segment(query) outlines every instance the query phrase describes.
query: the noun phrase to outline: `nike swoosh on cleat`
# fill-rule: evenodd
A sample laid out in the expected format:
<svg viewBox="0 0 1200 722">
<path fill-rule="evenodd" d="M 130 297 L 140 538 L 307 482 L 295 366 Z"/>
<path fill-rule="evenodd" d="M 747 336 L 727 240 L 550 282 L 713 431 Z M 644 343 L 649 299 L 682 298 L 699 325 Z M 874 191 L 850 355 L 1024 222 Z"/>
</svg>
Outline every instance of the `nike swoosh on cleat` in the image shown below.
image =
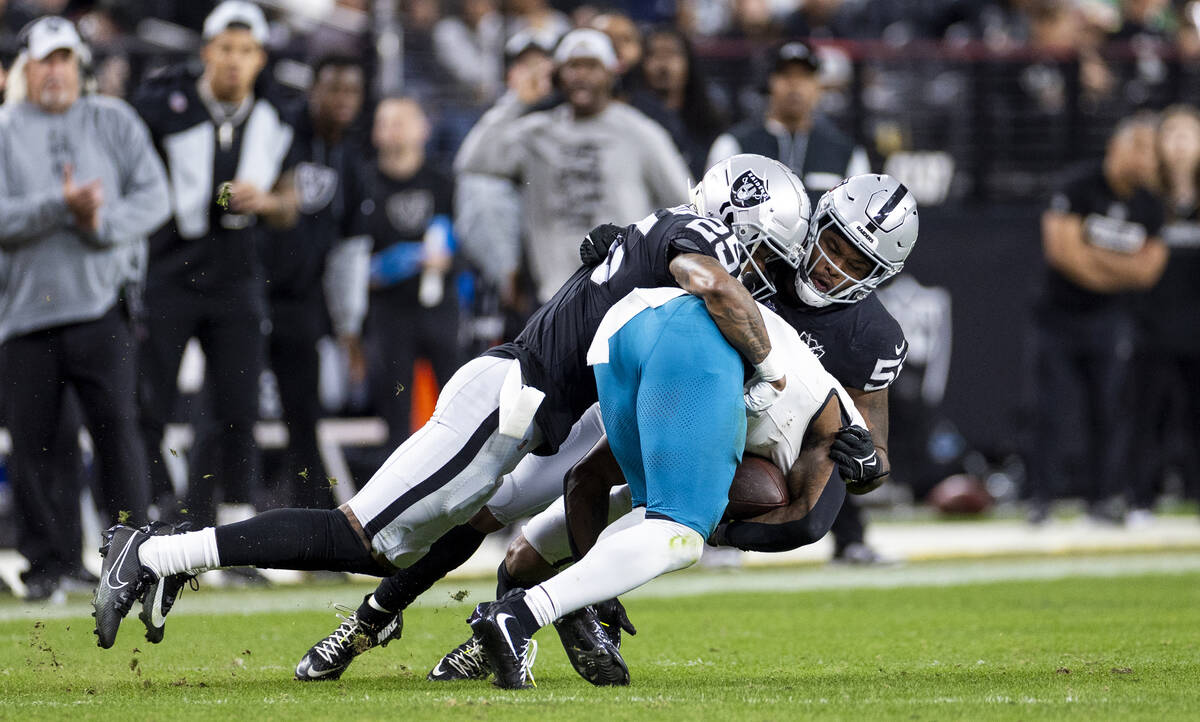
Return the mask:
<svg viewBox="0 0 1200 722">
<path fill-rule="evenodd" d="M 506 641 L 516 657 L 520 658 L 520 655 L 512 641 L 505 620 L 510 619 L 515 619 L 512 615 L 505 613 L 501 613 L 496 616 L 496 622 L 500 629 Z"/>
<path fill-rule="evenodd" d="M 105 580 L 106 585 L 111 589 L 118 590 L 127 587 L 130 582 L 126 581 L 121 581 L 119 577 L 119 571 L 131 547 L 136 539 L 136 535 L 131 535 L 125 546 L 111 568 Z"/>
<path fill-rule="evenodd" d="M 310 668 L 305 671 L 305 676 L 309 678 L 319 678 L 324 677 L 338 670 L 334 668 L 328 669 L 320 671 Z"/>
<path fill-rule="evenodd" d="M 156 586 L 156 590 L 151 609 L 151 620 L 153 627 L 160 628 L 165 624 L 165 617 L 161 612 L 165 583 L 160 583 Z"/>
<path fill-rule="evenodd" d="M 442 666 L 444 659 L 439 661 L 435 667 L 431 672 L 431 675 L 435 676 L 439 676 L 443 674 Z"/>
<path fill-rule="evenodd" d="M 394 631 L 398 625 L 399 621 L 399 617 L 394 617 L 392 621 L 382 629 L 380 631 L 376 636 L 376 642 L 380 643 Z"/>
</svg>

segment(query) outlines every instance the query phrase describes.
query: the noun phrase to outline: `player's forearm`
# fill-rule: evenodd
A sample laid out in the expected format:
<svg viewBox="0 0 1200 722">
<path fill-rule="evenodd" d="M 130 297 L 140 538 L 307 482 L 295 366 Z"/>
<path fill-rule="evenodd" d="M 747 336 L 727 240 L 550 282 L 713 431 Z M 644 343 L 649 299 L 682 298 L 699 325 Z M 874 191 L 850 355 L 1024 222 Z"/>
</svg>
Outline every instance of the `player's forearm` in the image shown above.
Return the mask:
<svg viewBox="0 0 1200 722">
<path fill-rule="evenodd" d="M 703 300 L 711 317 L 728 342 L 746 358 L 756 365 L 760 364 L 772 349 L 765 326 L 756 303 L 747 290 L 713 258 L 699 254 L 688 253 L 679 255 L 671 260 L 669 268 L 679 287 L 688 293 Z"/>
<path fill-rule="evenodd" d="M 760 364 L 767 356 L 772 347 L 763 320 L 755 302 L 742 285 L 731 277 L 729 283 L 722 283 L 719 291 L 702 297 L 710 314 L 718 328 L 729 343 L 753 364 Z"/>
<path fill-rule="evenodd" d="M 773 552 L 787 551 L 819 541 L 829 530 L 845 498 L 846 489 L 834 467 L 815 502 L 808 497 L 794 499 L 789 505 L 746 521 L 736 521 L 721 525 L 715 535 L 715 542 L 748 551 Z"/>
</svg>

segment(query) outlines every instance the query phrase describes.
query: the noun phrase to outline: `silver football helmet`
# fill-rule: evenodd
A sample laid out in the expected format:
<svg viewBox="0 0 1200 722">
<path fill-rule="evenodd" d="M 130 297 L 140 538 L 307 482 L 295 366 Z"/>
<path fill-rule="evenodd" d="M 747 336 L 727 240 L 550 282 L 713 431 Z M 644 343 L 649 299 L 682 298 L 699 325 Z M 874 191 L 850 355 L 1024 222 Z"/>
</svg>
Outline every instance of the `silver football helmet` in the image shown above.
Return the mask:
<svg viewBox="0 0 1200 722">
<path fill-rule="evenodd" d="M 804 246 L 801 265 L 795 281 L 797 295 L 808 305 L 820 307 L 835 303 L 851 304 L 863 299 L 883 282 L 899 272 L 917 240 L 919 223 L 916 199 L 905 186 L 890 176 L 878 174 L 864 174 L 847 178 L 819 198 Z M 830 257 L 829 243 L 847 243 L 863 255 L 871 271 L 854 275 Z M 842 240 L 821 239 L 830 230 Z M 823 260 L 828 265 L 818 272 Z"/>
<path fill-rule="evenodd" d="M 749 258 L 741 273 L 742 280 L 756 298 L 769 297 L 777 291 L 766 265 L 774 261 L 781 261 L 794 269 L 799 267 L 808 233 L 811 205 L 802 182 L 782 163 L 760 155 L 738 154 L 718 163 L 708 170 L 692 191 L 692 204 L 700 214 L 723 221 L 748 251 Z"/>
</svg>

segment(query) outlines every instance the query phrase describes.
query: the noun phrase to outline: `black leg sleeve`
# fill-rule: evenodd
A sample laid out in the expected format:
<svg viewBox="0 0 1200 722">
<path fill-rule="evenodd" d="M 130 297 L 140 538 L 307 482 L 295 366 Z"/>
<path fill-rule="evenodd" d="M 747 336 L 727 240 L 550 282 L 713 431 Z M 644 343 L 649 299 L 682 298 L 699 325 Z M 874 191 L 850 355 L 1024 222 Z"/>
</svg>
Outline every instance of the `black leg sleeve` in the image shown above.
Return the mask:
<svg viewBox="0 0 1200 722">
<path fill-rule="evenodd" d="M 842 505 L 833 520 L 830 530 L 833 536 L 836 548 L 839 552 L 854 543 L 863 543 L 865 538 L 865 526 L 862 509 L 852 497 L 848 497 Z"/>
<path fill-rule="evenodd" d="M 521 589 L 526 588 L 526 584 L 514 578 L 508 570 L 503 560 L 498 567 L 497 572 L 497 584 L 496 599 L 500 599 L 509 591 L 513 589 Z"/>
<path fill-rule="evenodd" d="M 486 535 L 467 524 L 462 524 L 448 531 L 433 544 L 426 555 L 410 566 L 385 578 L 379 585 L 374 593 L 376 603 L 388 611 L 402 611 L 441 578 L 464 563 L 478 550 Z"/>
<path fill-rule="evenodd" d="M 217 549 L 222 566 L 253 566 L 264 568 L 341 571 L 383 576 L 393 573 L 395 569 L 376 560 L 353 529 L 345 515 L 337 510 L 278 509 L 265 512 L 245 521 L 216 528 Z"/>
</svg>

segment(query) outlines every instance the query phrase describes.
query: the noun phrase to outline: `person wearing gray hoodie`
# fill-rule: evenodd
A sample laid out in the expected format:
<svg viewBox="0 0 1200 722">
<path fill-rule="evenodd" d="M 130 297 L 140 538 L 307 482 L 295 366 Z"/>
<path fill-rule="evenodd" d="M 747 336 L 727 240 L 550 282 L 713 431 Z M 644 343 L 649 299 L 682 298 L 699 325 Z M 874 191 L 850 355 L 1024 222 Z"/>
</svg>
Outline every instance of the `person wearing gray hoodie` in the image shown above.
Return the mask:
<svg viewBox="0 0 1200 722">
<path fill-rule="evenodd" d="M 64 390 L 70 385 L 77 392 L 94 445 L 99 475 L 99 504 L 109 521 L 145 522 L 149 486 L 145 452 L 140 436 L 136 400 L 135 340 L 127 312 L 130 289 L 144 273 L 148 235 L 167 220 L 170 210 L 166 176 L 144 124 L 124 101 L 81 93 L 82 67 L 88 52 L 70 21 L 49 15 L 33 22 L 21 33 L 21 50 L 13 69 L 8 97 L 0 115 L 0 339 L 3 343 L 3 397 L 12 439 L 12 480 L 18 520 L 18 549 L 31 564 L 24 577 L 28 599 L 49 598 L 72 560 L 61 559 L 61 523 L 57 516 L 53 449 Z"/>
</svg>

